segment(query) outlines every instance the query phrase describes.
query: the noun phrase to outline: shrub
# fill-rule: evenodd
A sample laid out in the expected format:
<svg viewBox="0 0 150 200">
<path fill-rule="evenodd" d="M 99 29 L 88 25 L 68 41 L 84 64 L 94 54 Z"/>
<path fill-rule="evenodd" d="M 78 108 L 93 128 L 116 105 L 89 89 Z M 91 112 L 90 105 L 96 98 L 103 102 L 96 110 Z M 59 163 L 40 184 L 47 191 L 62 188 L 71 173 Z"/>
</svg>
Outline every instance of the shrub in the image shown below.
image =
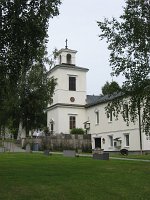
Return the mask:
<svg viewBox="0 0 150 200">
<path fill-rule="evenodd" d="M 74 128 L 72 129 L 71 129 L 70 133 L 72 134 L 76 134 L 83 135 L 84 134 L 84 130 L 81 128 Z"/>
<path fill-rule="evenodd" d="M 51 133 L 50 132 L 48 127 L 44 127 L 43 130 L 46 136 L 47 136 Z"/>
</svg>

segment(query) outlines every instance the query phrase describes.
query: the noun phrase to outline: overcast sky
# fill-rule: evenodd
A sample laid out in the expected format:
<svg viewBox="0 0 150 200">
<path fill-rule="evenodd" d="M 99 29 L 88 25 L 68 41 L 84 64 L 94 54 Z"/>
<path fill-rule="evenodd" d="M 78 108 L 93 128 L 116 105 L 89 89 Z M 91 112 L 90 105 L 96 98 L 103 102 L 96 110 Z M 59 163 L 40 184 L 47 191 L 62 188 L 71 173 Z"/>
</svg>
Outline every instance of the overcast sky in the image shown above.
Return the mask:
<svg viewBox="0 0 150 200">
<path fill-rule="evenodd" d="M 88 68 L 90 70 L 87 74 L 87 94 L 92 94 L 99 95 L 101 92 L 101 87 L 108 81 L 110 82 L 112 79 L 110 75 L 111 71 L 111 68 L 108 61 L 109 57 L 109 50 L 108 52 L 106 41 L 100 41 L 98 35 L 100 34 L 100 30 L 96 22 L 99 21 L 103 21 L 104 17 L 111 19 L 113 17 L 118 18 L 123 12 L 123 6 L 125 6 L 125 0 L 63 0 L 60 9 L 60 15 L 50 20 L 49 34 L 48 53 L 51 54 L 55 47 L 58 49 L 65 48 L 65 43 L 66 37 L 68 40 L 68 48 L 78 51 L 76 55 L 76 65 L 82 67 Z M 121 84 L 123 79 L 120 77 L 118 78 L 112 78 Z"/>
</svg>

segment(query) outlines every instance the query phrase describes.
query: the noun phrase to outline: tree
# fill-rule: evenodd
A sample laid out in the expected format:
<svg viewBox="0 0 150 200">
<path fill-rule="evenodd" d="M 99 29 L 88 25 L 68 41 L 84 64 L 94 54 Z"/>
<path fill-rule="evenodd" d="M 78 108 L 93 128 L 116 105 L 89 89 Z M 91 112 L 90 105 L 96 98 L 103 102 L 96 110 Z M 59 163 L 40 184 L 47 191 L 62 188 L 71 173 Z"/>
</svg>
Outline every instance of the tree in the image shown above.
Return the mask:
<svg viewBox="0 0 150 200">
<path fill-rule="evenodd" d="M 43 1 L 35 0 L 22 0 L 18 1 L 4 0 L 0 0 L 0 115 L 1 125 L 7 124 L 8 116 L 13 116 L 14 112 L 19 112 L 19 117 L 24 116 L 24 112 L 20 113 L 21 111 L 20 106 L 22 106 L 25 99 L 27 100 L 27 86 L 27 82 L 29 75 L 33 69 L 33 66 L 39 65 L 43 68 L 46 57 L 46 45 L 48 36 L 47 33 L 49 23 L 49 19 L 59 14 L 58 7 L 61 3 L 60 0 L 41 0 Z M 50 84 L 47 80 L 47 84 L 50 85 Z M 51 93 L 53 90 L 50 89 Z M 44 75 L 46 73 L 43 71 Z M 23 106 L 22 109 L 23 112 Z"/>
<path fill-rule="evenodd" d="M 23 95 L 19 102 L 19 116 L 27 130 L 27 132 L 32 129 L 39 128 L 46 126 L 45 121 L 46 123 L 46 113 L 44 113 L 47 107 L 48 103 L 50 104 L 52 103 L 52 99 L 56 83 L 56 79 L 53 78 L 49 79 L 47 75 L 47 71 L 45 67 L 39 64 L 37 64 L 32 67 L 32 69 L 27 73 L 24 87 L 20 86 L 20 90 L 21 92 L 23 88 Z"/>
<path fill-rule="evenodd" d="M 110 83 L 109 84 L 108 80 L 102 88 L 102 94 L 105 95 L 110 95 L 116 92 L 119 92 L 121 88 L 120 87 L 118 83 L 114 81 L 113 81 Z"/>
<path fill-rule="evenodd" d="M 102 39 L 106 38 L 110 52 L 110 64 L 112 67 L 112 74 L 118 77 L 121 73 L 125 78 L 125 82 L 123 83 L 122 94 L 122 98 L 114 100 L 111 106 L 113 107 L 114 113 L 116 116 L 121 110 L 121 104 L 123 104 L 123 98 L 129 97 L 129 107 L 130 121 L 135 121 L 139 116 L 139 122 L 140 131 L 142 126 L 146 134 L 150 134 L 150 82 L 149 78 L 150 72 L 150 17 L 150 0 L 126 0 L 126 5 L 123 13 L 120 17 L 120 21 L 118 21 L 114 18 L 110 21 L 105 18 L 103 22 L 98 22 L 98 26 L 99 26 L 102 32 L 99 36 L 101 40 Z M 141 114 L 141 107 L 143 111 Z"/>
</svg>

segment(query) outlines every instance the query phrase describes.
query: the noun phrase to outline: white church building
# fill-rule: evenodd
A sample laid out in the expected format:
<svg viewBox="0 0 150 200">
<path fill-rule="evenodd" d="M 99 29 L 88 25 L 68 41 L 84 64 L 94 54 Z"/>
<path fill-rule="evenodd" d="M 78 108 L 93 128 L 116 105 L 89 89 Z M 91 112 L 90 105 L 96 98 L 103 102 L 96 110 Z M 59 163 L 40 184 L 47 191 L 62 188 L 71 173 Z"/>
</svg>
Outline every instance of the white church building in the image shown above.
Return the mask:
<svg viewBox="0 0 150 200">
<path fill-rule="evenodd" d="M 58 53 L 57 64 L 52 68 L 50 70 L 48 74 L 49 77 L 53 77 L 57 79 L 57 84 L 56 86 L 52 104 L 48 106 L 47 111 L 47 125 L 51 131 L 55 134 L 70 134 L 70 130 L 73 128 L 81 128 L 85 129 L 87 134 L 91 134 L 92 149 L 99 148 L 104 149 L 104 151 L 118 151 L 124 148 L 130 151 L 140 151 L 141 149 L 144 151 L 150 151 L 150 136 L 146 136 L 142 131 L 140 138 L 138 120 L 136 124 L 131 123 L 127 126 L 123 119 L 121 115 L 120 115 L 118 120 L 115 120 L 111 114 L 108 119 L 105 109 L 109 99 L 105 96 L 86 95 L 86 74 L 89 70 L 86 68 L 80 67 L 76 65 L 75 58 L 77 51 L 66 48 L 61 49 Z"/>
</svg>

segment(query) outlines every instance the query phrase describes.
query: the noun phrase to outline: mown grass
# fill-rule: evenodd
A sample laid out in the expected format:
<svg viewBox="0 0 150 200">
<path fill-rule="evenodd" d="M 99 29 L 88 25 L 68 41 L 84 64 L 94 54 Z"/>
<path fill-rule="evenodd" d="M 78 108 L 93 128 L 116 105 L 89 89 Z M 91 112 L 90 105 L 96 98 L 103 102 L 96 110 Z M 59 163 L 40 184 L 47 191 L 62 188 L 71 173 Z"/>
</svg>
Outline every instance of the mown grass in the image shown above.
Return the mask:
<svg viewBox="0 0 150 200">
<path fill-rule="evenodd" d="M 130 161 L 114 160 L 105 161 L 99 160 L 94 160 L 91 158 L 83 158 L 79 157 L 73 158 L 68 158 L 56 155 L 46 156 L 42 154 L 8 153 L 0 153 L 0 199 L 5 200 L 46 200 L 118 200 L 148 200 L 150 192 L 150 163 Z"/>
</svg>

